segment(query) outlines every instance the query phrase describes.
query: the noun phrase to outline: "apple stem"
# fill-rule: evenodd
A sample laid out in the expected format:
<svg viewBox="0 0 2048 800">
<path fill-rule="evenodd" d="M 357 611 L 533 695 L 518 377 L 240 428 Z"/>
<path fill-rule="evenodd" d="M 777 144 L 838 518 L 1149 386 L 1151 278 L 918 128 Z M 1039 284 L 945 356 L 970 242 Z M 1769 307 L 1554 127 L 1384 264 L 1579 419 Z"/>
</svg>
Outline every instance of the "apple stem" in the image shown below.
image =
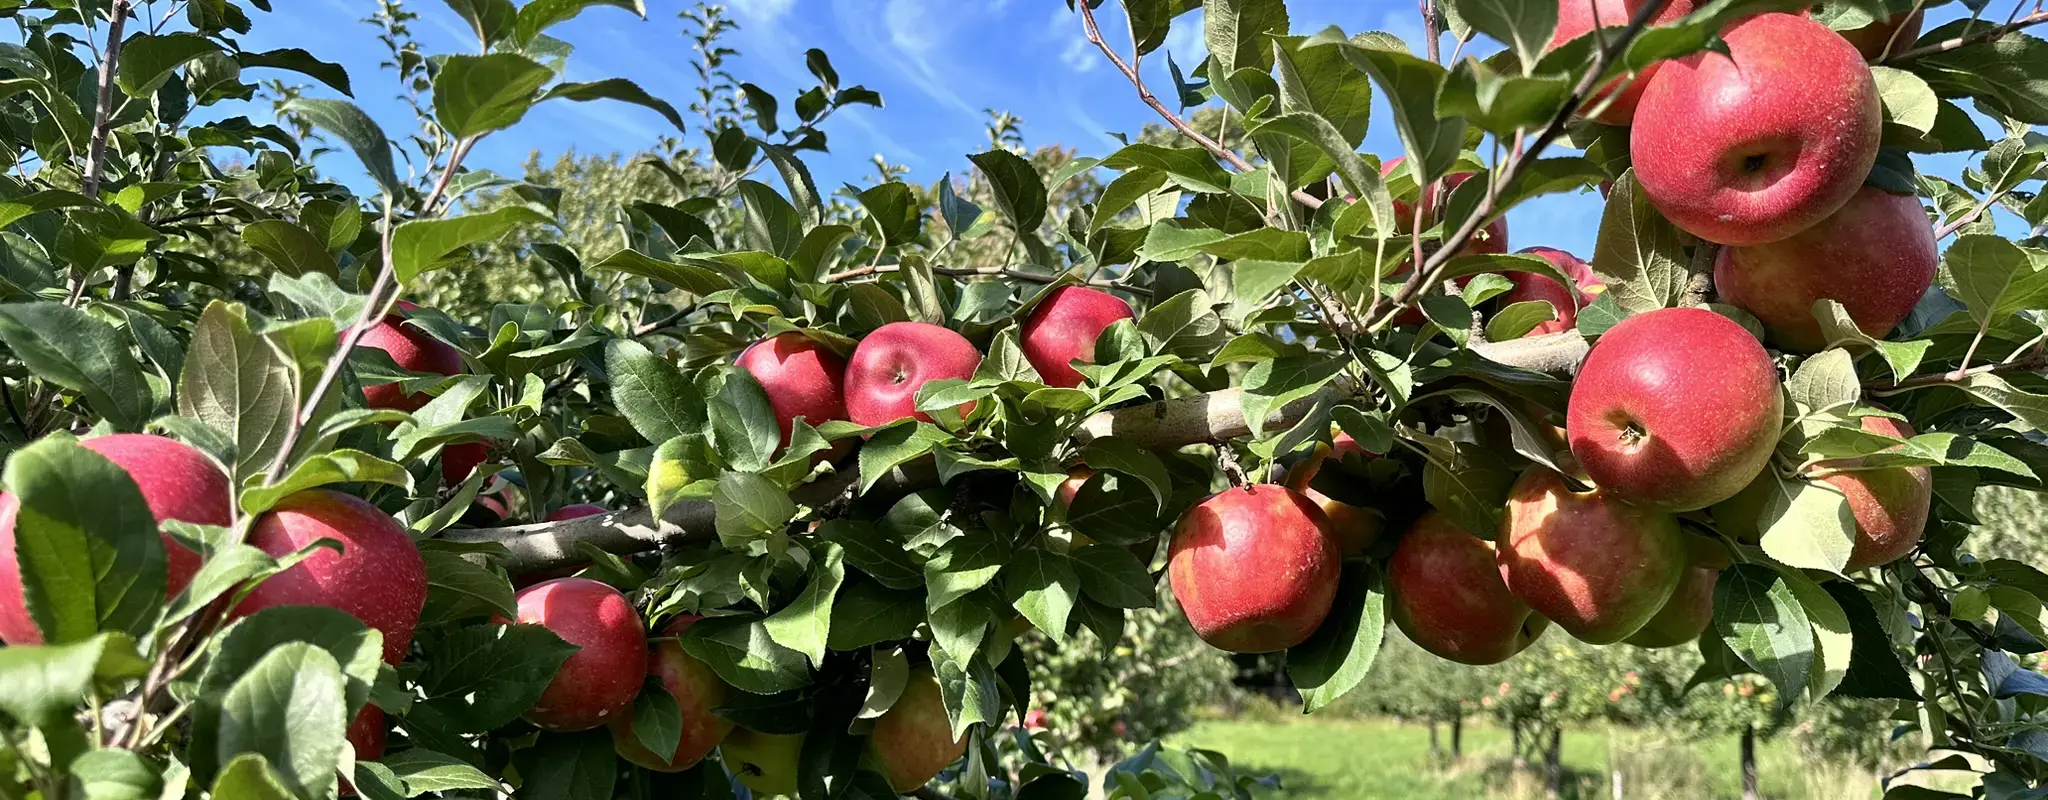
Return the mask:
<svg viewBox="0 0 2048 800">
<path fill-rule="evenodd" d="M 1243 488 L 1248 485 L 1246 473 L 1233 447 L 1227 441 L 1217 443 L 1214 447 L 1218 464 L 1226 479 L 1233 488 Z"/>
</svg>

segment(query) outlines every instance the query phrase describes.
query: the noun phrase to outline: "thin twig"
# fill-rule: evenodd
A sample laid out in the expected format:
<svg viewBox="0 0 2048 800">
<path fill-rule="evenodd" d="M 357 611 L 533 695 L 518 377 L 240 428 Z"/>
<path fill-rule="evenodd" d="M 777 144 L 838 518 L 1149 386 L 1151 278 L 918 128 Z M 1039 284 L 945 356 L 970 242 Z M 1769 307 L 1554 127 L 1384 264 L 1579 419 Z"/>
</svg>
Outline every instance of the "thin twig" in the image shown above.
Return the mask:
<svg viewBox="0 0 2048 800">
<path fill-rule="evenodd" d="M 110 18 L 104 55 L 99 65 L 96 103 L 80 185 L 81 194 L 89 198 L 97 199 L 100 193 L 105 167 L 105 150 L 112 118 L 114 84 L 127 16 L 130 9 L 130 0 L 114 0 L 109 9 Z M 85 269 L 75 269 L 72 274 L 66 303 L 75 306 L 84 294 L 89 274 Z"/>
<path fill-rule="evenodd" d="M 1974 222 L 1985 214 L 1991 207 L 2010 193 L 2011 187 L 1986 198 L 1965 214 L 1950 221 L 1936 230 L 1935 237 L 1938 241 L 1943 239 Z"/>
<path fill-rule="evenodd" d="M 1956 37 L 1887 57 L 1878 63 L 1892 65 L 1917 58 L 1944 53 L 1973 45 L 1997 40 L 2010 33 L 2048 21 L 2048 11 L 2036 11 L 2023 17 L 2019 17 L 2008 23 L 1966 35 Z"/>
<path fill-rule="evenodd" d="M 1003 277 L 1043 284 L 1050 284 L 1061 279 L 1061 275 L 1027 272 L 1004 267 L 932 267 L 932 273 L 956 277 L 990 276 Z M 900 272 L 900 264 L 875 264 L 851 269 L 827 275 L 820 280 L 824 283 L 835 283 L 880 274 Z M 1142 296 L 1149 296 L 1149 290 L 1114 281 L 1097 279 L 1086 281 L 1087 285 L 1127 292 Z"/>
<path fill-rule="evenodd" d="M 1242 157 L 1197 130 L 1177 114 L 1167 108 L 1148 88 L 1139 72 L 1122 58 L 1102 37 L 1090 3 L 1083 2 L 1076 5 L 1082 14 L 1087 41 L 1096 46 L 1135 88 L 1141 100 L 1184 136 L 1206 149 L 1240 172 L 1252 172 L 1256 169 Z M 1310 208 L 1320 208 L 1324 201 L 1303 190 L 1295 190 L 1291 195 L 1296 201 Z"/>
<path fill-rule="evenodd" d="M 2034 371 L 2048 366 L 2048 356 L 2036 353 L 2021 358 L 1999 363 L 1968 366 L 1960 369 L 1913 377 L 1897 382 L 1880 379 L 1866 382 L 1865 388 L 1875 389 L 1877 395 L 1886 396 L 1916 389 L 1940 385 L 1961 383 L 1976 375 Z"/>
<path fill-rule="evenodd" d="M 1602 77 L 1608 65 L 1666 5 L 1667 0 L 1648 0 L 1635 12 L 1626 28 L 1607 46 L 1596 51 L 1592 65 L 1554 116 L 1526 150 L 1511 158 L 1496 180 L 1490 181 L 1484 199 L 1454 232 L 1447 236 L 1425 264 L 1419 265 L 1399 291 L 1381 302 L 1388 307 L 1369 311 L 1370 329 L 1383 328 L 1403 309 L 1414 302 L 1425 288 L 1439 283 L 1446 265 L 1495 212 L 1503 189 L 1514 184 L 1545 149 L 1563 133 L 1567 124 L 1590 95 L 1603 84 Z"/>
</svg>

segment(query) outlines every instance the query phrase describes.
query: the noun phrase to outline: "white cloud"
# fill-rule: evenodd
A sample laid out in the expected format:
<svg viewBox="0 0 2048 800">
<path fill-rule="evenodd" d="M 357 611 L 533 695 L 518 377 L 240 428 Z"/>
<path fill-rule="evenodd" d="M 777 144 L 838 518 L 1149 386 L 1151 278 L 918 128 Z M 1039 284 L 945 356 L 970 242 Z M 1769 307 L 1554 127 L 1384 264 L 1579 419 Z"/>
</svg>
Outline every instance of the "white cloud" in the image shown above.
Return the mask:
<svg viewBox="0 0 2048 800">
<path fill-rule="evenodd" d="M 1093 45 L 1084 39 L 1076 39 L 1065 46 L 1060 55 L 1060 61 L 1075 72 L 1084 73 L 1091 71 L 1100 63 L 1101 55 Z"/>
<path fill-rule="evenodd" d="M 772 22 L 782 17 L 793 7 L 795 0 L 729 0 L 740 14 L 757 21 Z"/>
<path fill-rule="evenodd" d="M 977 118 L 981 115 L 980 107 L 965 100 L 954 86 L 964 76 L 959 64 L 939 63 L 943 44 L 957 40 L 956 32 L 966 21 L 954 0 L 881 0 L 856 0 L 835 0 L 834 8 L 845 38 L 869 61 L 892 68 L 924 94 L 943 105 Z"/>
<path fill-rule="evenodd" d="M 1207 55 L 1207 46 L 1205 38 L 1204 13 L 1198 10 L 1175 20 L 1163 46 L 1185 70 L 1191 68 Z"/>
</svg>

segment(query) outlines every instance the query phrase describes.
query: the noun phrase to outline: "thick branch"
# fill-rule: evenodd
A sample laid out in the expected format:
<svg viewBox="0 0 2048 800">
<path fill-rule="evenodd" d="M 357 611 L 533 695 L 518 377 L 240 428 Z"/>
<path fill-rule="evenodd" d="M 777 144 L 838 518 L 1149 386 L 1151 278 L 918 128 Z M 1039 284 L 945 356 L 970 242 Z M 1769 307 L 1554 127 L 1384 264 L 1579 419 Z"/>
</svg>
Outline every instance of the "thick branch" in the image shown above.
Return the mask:
<svg viewBox="0 0 2048 800">
<path fill-rule="evenodd" d="M 1994 41 L 2010 33 L 2029 27 L 2048 22 L 2048 11 L 2036 11 L 2005 24 L 1996 26 L 1962 36 L 1954 37 L 1937 43 L 1895 54 L 1883 59 L 1882 64 L 1891 65 L 1921 57 L 1948 52 L 1972 45 Z"/>
<path fill-rule="evenodd" d="M 584 541 L 609 553 L 634 554 L 716 535 L 712 504 L 702 501 L 675 503 L 658 522 L 646 507 L 578 519 L 497 528 L 453 530 L 441 535 L 452 541 L 501 543 L 511 552 L 508 568 L 523 573 L 579 563 L 575 545 Z M 1149 449 L 1168 450 L 1199 443 L 1227 441 L 1249 435 L 1240 389 L 1228 390 L 1120 409 L 1095 415 L 1081 424 L 1074 437 L 1081 443 L 1111 436 Z M 1585 339 L 1572 331 L 1474 347 L 1480 355 L 1509 366 L 1560 374 L 1573 373 L 1588 349 Z M 1355 387 L 1335 383 L 1316 394 L 1275 409 L 1266 420 L 1266 430 L 1291 428 L 1320 403 L 1335 403 L 1351 396 Z M 796 490 L 794 500 L 815 509 L 850 491 L 858 474 L 850 468 L 819 479 Z M 877 482 L 874 492 L 895 493 L 937 485 L 936 474 L 929 465 L 908 465 Z"/>
</svg>

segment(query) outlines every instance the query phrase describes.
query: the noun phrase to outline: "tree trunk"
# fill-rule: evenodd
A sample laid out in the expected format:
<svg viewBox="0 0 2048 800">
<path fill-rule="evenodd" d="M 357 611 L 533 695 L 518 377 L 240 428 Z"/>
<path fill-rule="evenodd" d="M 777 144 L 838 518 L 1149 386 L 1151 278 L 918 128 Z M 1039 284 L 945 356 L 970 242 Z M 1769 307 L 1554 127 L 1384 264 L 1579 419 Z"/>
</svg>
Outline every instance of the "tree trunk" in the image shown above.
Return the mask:
<svg viewBox="0 0 2048 800">
<path fill-rule="evenodd" d="M 1523 728 L 1519 720 L 1510 720 L 1511 734 L 1512 769 L 1517 775 L 1528 769 L 1523 744 Z"/>
<path fill-rule="evenodd" d="M 1753 725 L 1745 725 L 1740 741 L 1740 763 L 1743 791 L 1743 800 L 1761 800 L 1755 754 L 1755 735 Z"/>
<path fill-rule="evenodd" d="M 1442 755 L 1439 737 L 1438 720 L 1433 716 L 1428 718 L 1428 725 L 1430 745 L 1430 755 L 1432 760 L 1440 760 Z"/>
<path fill-rule="evenodd" d="M 1454 761 L 1462 758 L 1462 712 L 1452 716 L 1451 725 L 1451 756 Z"/>
<path fill-rule="evenodd" d="M 1550 737 L 1545 755 L 1546 783 L 1546 797 L 1554 799 L 1561 797 L 1562 782 L 1561 747 L 1561 727 L 1555 727 L 1550 732 Z"/>
</svg>

